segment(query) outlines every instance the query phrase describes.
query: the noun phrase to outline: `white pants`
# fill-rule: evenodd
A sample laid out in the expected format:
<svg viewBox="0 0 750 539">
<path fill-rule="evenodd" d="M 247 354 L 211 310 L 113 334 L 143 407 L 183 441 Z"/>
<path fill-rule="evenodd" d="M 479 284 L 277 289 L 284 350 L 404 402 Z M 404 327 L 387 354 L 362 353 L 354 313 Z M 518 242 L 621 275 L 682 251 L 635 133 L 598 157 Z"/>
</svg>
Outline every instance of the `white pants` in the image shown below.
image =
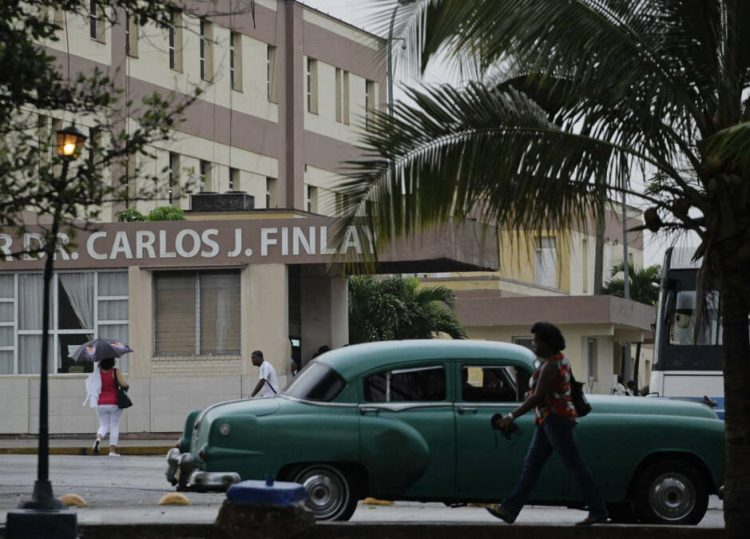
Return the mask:
<svg viewBox="0 0 750 539">
<path fill-rule="evenodd" d="M 99 428 L 97 434 L 100 438 L 104 438 L 109 431 L 110 434 L 110 445 L 118 446 L 120 425 L 119 427 L 122 410 L 116 405 L 99 405 L 96 407 L 96 411 L 99 422 Z"/>
</svg>

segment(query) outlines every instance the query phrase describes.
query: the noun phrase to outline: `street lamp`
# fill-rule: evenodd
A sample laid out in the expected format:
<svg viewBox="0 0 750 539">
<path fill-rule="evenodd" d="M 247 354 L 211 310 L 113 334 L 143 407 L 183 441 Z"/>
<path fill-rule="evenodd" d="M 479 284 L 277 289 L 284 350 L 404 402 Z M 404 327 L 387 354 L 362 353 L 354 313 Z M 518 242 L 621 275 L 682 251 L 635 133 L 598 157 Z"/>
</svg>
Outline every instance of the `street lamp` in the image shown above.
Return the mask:
<svg viewBox="0 0 750 539">
<path fill-rule="evenodd" d="M 62 161 L 61 175 L 53 183 L 53 192 L 58 194 L 53 203 L 53 217 L 51 229 L 45 239 L 42 251 L 45 257 L 43 280 L 44 285 L 43 292 L 42 345 L 41 355 L 39 417 L 39 440 L 37 478 L 31 500 L 21 504 L 19 511 L 8 512 L 6 523 L 7 539 L 34 537 L 53 537 L 57 539 L 75 539 L 77 535 L 77 525 L 75 512 L 64 510 L 61 502 L 54 497 L 49 475 L 48 381 L 49 331 L 50 287 L 54 266 L 54 257 L 57 246 L 63 202 L 59 195 L 65 188 L 70 163 L 80 155 L 86 138 L 73 124 L 56 132 L 56 152 Z"/>
<path fill-rule="evenodd" d="M 87 137 L 78 130 L 73 121 L 73 124 L 56 132 L 56 154 L 64 159 L 64 164 L 69 162 L 70 160 L 75 159 L 79 156 Z"/>
</svg>

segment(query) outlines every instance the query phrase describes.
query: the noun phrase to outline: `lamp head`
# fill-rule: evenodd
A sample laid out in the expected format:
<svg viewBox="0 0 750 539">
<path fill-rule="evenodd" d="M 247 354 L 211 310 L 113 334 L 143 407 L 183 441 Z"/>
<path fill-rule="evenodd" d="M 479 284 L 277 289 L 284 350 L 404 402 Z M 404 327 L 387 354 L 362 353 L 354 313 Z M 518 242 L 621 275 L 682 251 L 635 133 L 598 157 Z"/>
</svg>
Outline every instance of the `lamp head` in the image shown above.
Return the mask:
<svg viewBox="0 0 750 539">
<path fill-rule="evenodd" d="M 87 137 L 77 129 L 74 121 L 73 124 L 65 128 L 58 130 L 56 134 L 56 148 L 57 154 L 65 159 L 75 159 L 79 156 Z"/>
</svg>

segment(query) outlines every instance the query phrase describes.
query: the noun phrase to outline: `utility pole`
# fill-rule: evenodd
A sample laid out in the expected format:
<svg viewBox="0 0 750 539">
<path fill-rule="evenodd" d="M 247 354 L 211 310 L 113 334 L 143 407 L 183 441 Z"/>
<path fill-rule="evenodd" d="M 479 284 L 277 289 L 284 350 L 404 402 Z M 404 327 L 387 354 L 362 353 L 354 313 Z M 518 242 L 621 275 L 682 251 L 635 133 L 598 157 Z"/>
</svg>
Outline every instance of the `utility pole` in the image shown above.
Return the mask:
<svg viewBox="0 0 750 539">
<path fill-rule="evenodd" d="M 630 299 L 629 266 L 628 241 L 627 213 L 626 198 L 626 194 L 623 189 L 622 196 L 622 203 L 623 251 L 623 295 L 625 299 Z M 624 346 L 624 354 L 623 358 L 624 366 L 624 381 L 626 385 L 628 381 L 633 380 L 633 368 L 631 354 L 631 344 L 628 340 Z"/>
</svg>

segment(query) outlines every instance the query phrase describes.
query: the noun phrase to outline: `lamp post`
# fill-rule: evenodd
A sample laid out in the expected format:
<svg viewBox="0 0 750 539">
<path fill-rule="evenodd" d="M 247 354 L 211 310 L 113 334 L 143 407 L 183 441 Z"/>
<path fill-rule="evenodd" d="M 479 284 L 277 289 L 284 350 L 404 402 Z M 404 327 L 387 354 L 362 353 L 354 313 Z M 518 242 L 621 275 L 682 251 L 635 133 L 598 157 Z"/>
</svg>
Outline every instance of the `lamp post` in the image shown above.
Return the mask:
<svg viewBox="0 0 750 539">
<path fill-rule="evenodd" d="M 415 2 L 417 0 L 398 0 L 397 4 L 394 8 L 391 17 L 389 27 L 389 31 L 387 43 L 387 68 L 388 90 L 388 108 L 389 114 L 393 115 L 394 97 L 393 70 L 393 34 L 396 15 L 400 6 L 407 5 Z"/>
<path fill-rule="evenodd" d="M 27 537 L 50 537 L 65 539 L 78 537 L 75 512 L 62 511 L 63 505 L 54 497 L 49 475 L 48 383 L 50 286 L 54 267 L 54 257 L 58 244 L 58 238 L 63 204 L 60 193 L 65 189 L 70 163 L 79 156 L 86 138 L 73 124 L 56 132 L 56 152 L 62 161 L 61 175 L 54 181 L 53 192 L 58 196 L 52 205 L 53 209 L 52 224 L 42 249 L 44 255 L 42 337 L 39 406 L 39 439 L 37 476 L 31 500 L 20 504 L 21 511 L 9 512 L 6 521 L 8 539 Z"/>
</svg>

